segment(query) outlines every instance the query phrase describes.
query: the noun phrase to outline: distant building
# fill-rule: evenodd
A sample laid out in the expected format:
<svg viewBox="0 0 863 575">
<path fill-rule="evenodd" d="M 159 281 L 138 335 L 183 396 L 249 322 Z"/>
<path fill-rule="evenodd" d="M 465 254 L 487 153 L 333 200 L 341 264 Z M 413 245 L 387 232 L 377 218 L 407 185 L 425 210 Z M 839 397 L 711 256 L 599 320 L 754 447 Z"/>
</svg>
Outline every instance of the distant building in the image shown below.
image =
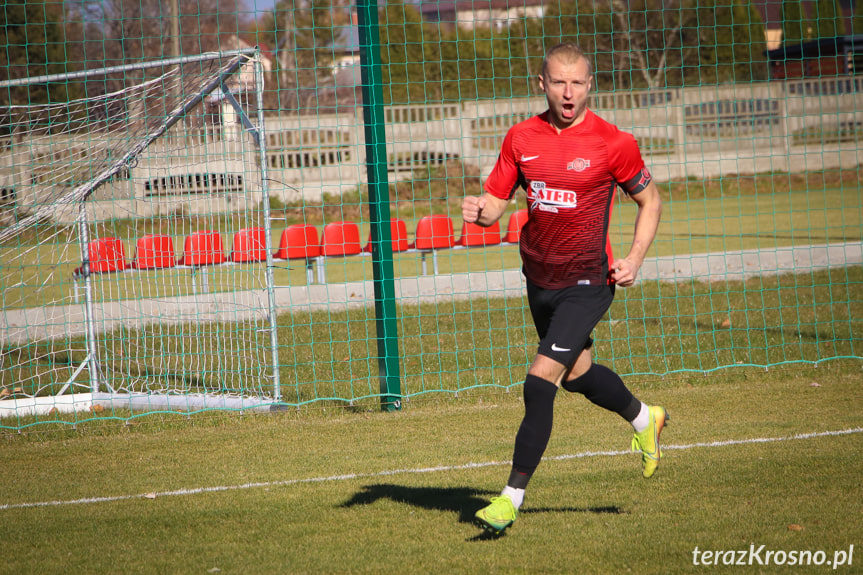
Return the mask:
<svg viewBox="0 0 863 575">
<path fill-rule="evenodd" d="M 791 45 L 783 45 L 776 49 L 767 51 L 771 80 L 780 80 L 857 74 L 863 72 L 863 35 L 848 35 L 831 38 L 824 38 Z"/>
<path fill-rule="evenodd" d="M 544 13 L 544 0 L 440 0 L 436 1 L 422 1 L 418 7 L 425 21 L 467 29 L 472 29 L 480 27 L 493 28 L 497 30 L 501 30 L 524 18 L 541 18 Z"/>
</svg>

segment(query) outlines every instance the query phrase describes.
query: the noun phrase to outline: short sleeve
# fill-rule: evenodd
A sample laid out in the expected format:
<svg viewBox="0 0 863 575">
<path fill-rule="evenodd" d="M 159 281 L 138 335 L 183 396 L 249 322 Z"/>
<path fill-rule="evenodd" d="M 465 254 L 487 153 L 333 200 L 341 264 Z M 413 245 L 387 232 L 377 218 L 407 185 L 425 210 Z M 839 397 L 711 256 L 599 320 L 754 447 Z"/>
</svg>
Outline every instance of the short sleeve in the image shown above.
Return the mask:
<svg viewBox="0 0 863 575">
<path fill-rule="evenodd" d="M 512 143 L 513 141 L 513 129 L 511 128 L 507 133 L 502 144 L 500 153 L 491 173 L 484 183 L 484 187 L 485 191 L 496 197 L 503 199 L 510 199 L 518 186 L 519 178 L 519 169 L 517 165 Z"/>
<path fill-rule="evenodd" d="M 650 173 L 646 168 L 636 140 L 631 134 L 619 131 L 616 138 L 610 144 L 611 155 L 610 160 L 610 170 L 616 182 L 630 195 L 636 194 L 645 188 L 650 182 L 651 178 Z"/>
</svg>

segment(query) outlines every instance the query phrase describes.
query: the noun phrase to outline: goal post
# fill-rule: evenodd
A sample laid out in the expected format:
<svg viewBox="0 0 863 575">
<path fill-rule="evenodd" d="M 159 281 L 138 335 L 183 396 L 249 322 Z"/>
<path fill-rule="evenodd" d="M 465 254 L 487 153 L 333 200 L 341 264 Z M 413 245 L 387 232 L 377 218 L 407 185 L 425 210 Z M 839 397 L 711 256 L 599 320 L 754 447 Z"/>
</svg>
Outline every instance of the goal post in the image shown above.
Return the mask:
<svg viewBox="0 0 863 575">
<path fill-rule="evenodd" d="M 153 410 L 270 409 L 280 404 L 273 261 L 262 98 L 263 76 L 257 48 L 0 82 L 0 133 L 0 183 L 14 201 L 0 212 L 0 282 L 3 312 L 0 321 L 0 420 L 9 415 L 37 423 L 66 412 L 123 410 L 123 417 Z M 85 97 L 63 102 L 29 102 L 30 89 L 63 85 L 77 81 Z"/>
</svg>

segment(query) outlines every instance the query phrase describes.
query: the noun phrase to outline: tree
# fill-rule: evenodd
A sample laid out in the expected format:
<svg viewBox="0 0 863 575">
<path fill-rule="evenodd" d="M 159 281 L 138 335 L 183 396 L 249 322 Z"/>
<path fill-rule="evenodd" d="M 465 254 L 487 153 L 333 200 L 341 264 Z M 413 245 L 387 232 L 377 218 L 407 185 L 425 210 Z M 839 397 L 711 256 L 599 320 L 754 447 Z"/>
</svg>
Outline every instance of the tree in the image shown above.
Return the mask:
<svg viewBox="0 0 863 575">
<path fill-rule="evenodd" d="M 27 78 L 74 71 L 76 67 L 74 61 L 67 63 L 67 46 L 65 31 L 65 16 L 61 4 L 36 0 L 12 0 L 5 3 L 0 12 L 0 80 Z M 50 85 L 22 87 L 0 92 L 0 102 L 5 103 L 25 104 L 67 101 L 70 97 L 74 97 L 79 88 L 73 83 L 54 83 Z"/>
<path fill-rule="evenodd" d="M 192 2 L 186 2 L 178 0 L 180 9 L 180 20 L 181 50 L 183 55 L 192 55 L 214 51 L 218 51 L 221 47 L 221 41 L 223 36 L 240 34 L 240 22 L 238 16 L 240 9 L 240 0 L 196 0 Z M 168 36 L 168 22 L 164 22 L 166 37 Z"/>
<path fill-rule="evenodd" d="M 294 21 L 295 5 L 294 0 L 281 0 L 275 4 L 272 12 L 264 17 L 258 29 L 258 36 L 264 36 L 274 48 L 276 62 L 275 81 L 278 109 L 285 110 L 295 109 L 299 108 L 298 95 L 299 80 L 297 76 L 298 63 L 297 58 Z"/>
<path fill-rule="evenodd" d="M 77 19 L 82 27 L 88 68 L 127 64 L 147 60 L 172 57 L 171 3 L 154 0 L 68 0 L 70 7 L 74 7 Z M 221 46 L 221 36 L 238 33 L 239 27 L 237 16 L 238 0 L 197 0 L 193 2 L 178 2 L 182 55 L 195 55 L 205 52 L 218 51 Z"/>
<path fill-rule="evenodd" d="M 783 44 L 788 45 L 798 44 L 809 38 L 810 34 L 808 24 L 803 16 L 801 0 L 783 0 L 781 8 L 782 26 Z"/>
<path fill-rule="evenodd" d="M 853 34 L 858 35 L 863 34 L 863 1 L 857 0 L 855 3 L 855 9 L 853 15 L 852 26 L 852 30 Z"/>
<path fill-rule="evenodd" d="M 280 0 L 275 5 L 272 13 L 268 14 L 258 26 L 258 35 L 267 38 L 267 42 L 275 47 L 276 67 L 275 71 L 278 106 L 283 110 L 299 109 L 313 105 L 321 90 L 330 87 L 332 77 L 331 73 L 334 56 L 332 48 L 336 41 L 338 28 L 350 25 L 350 0 Z"/>
<path fill-rule="evenodd" d="M 601 90 L 665 87 L 671 85 L 683 85 L 698 67 L 699 62 L 697 25 L 698 13 L 693 0 L 599 0 L 595 2 L 567 0 L 550 8 L 543 21 L 543 32 L 554 41 L 575 41 L 590 55 L 594 65 L 595 86 Z"/>
<path fill-rule="evenodd" d="M 380 20 L 382 78 L 385 89 L 384 98 L 386 103 L 397 104 L 414 104 L 440 100 L 443 94 L 442 71 L 440 49 L 440 35 L 434 27 L 424 24 L 420 12 L 412 5 L 398 1 L 387 3 Z"/>
<path fill-rule="evenodd" d="M 748 0 L 721 0 L 722 4 L 705 7 L 699 22 L 702 32 L 702 60 L 704 68 L 705 81 L 709 83 L 738 82 L 763 80 L 767 78 L 767 69 L 764 53 L 766 41 L 763 24 L 757 11 Z M 713 26 L 705 26 L 705 15 L 712 16 Z"/>
<path fill-rule="evenodd" d="M 545 48 L 561 42 L 573 42 L 578 44 L 592 60 L 594 74 L 594 85 L 601 89 L 610 89 L 615 86 L 615 71 L 616 67 L 613 32 L 613 13 L 607 2 L 599 2 L 595 4 L 590 0 L 562 0 L 557 4 L 553 3 L 545 13 L 542 20 L 542 28 L 546 43 Z"/>
<path fill-rule="evenodd" d="M 844 24 L 841 18 L 842 12 L 841 6 L 837 4 L 837 0 L 818 0 L 815 4 L 815 17 L 817 28 L 817 38 L 833 38 L 844 34 Z"/>
<path fill-rule="evenodd" d="M 478 98 L 480 93 L 477 83 L 477 67 L 476 44 L 473 32 L 458 28 L 453 31 L 442 35 L 441 48 L 441 64 L 442 81 L 444 97 L 451 100 L 469 100 Z"/>
<path fill-rule="evenodd" d="M 741 22 L 735 29 L 735 53 L 736 61 L 734 81 L 765 81 L 768 77 L 768 71 L 765 52 L 766 48 L 766 35 L 765 28 L 758 11 L 750 0 L 736 0 L 735 5 L 735 16 L 740 18 Z"/>
<path fill-rule="evenodd" d="M 116 66 L 172 57 L 172 3 L 159 0 L 65 0 L 70 22 L 70 28 L 74 28 L 76 42 L 79 47 L 81 66 L 89 69 Z M 198 0 L 194 2 L 178 1 L 181 54 L 194 55 L 220 50 L 222 34 L 238 33 L 237 9 L 239 0 Z M 140 70 L 105 78 L 92 78 L 81 84 L 88 98 L 122 89 L 143 79 L 147 73 Z"/>
<path fill-rule="evenodd" d="M 839 27 L 837 24 L 837 16 L 842 13 L 841 7 L 837 9 L 835 0 L 818 0 L 815 3 L 815 22 L 818 32 L 818 38 L 834 38 L 839 35 Z"/>
<path fill-rule="evenodd" d="M 546 48 L 543 37 L 542 20 L 535 18 L 524 18 L 515 29 L 511 41 L 516 47 L 512 51 L 519 54 L 524 61 L 518 65 L 523 69 L 527 80 L 525 88 L 528 94 L 540 94 L 537 77 L 541 72 L 542 65 Z"/>
<path fill-rule="evenodd" d="M 615 21 L 616 51 L 620 56 L 620 68 L 634 71 L 640 79 L 631 78 L 632 85 L 641 85 L 650 89 L 683 84 L 683 65 L 686 51 L 692 51 L 693 47 L 689 45 L 695 37 L 689 33 L 697 16 L 695 11 L 683 0 L 632 0 L 627 4 L 622 0 L 611 0 L 611 6 L 614 11 Z"/>
</svg>

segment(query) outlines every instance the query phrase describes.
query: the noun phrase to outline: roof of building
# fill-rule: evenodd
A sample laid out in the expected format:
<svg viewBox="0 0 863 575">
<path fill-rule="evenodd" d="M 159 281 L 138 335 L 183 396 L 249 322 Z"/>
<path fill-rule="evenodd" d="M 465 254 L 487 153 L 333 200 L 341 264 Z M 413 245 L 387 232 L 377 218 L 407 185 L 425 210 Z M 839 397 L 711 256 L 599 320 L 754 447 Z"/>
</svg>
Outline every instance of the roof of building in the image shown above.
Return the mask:
<svg viewBox="0 0 863 575">
<path fill-rule="evenodd" d="M 863 51 L 863 35 L 848 35 L 831 38 L 822 38 L 808 41 L 797 44 L 783 45 L 776 49 L 765 52 L 769 60 L 780 60 L 807 58 L 816 58 L 826 56 L 832 56 L 850 51 L 858 50 Z"/>
</svg>

